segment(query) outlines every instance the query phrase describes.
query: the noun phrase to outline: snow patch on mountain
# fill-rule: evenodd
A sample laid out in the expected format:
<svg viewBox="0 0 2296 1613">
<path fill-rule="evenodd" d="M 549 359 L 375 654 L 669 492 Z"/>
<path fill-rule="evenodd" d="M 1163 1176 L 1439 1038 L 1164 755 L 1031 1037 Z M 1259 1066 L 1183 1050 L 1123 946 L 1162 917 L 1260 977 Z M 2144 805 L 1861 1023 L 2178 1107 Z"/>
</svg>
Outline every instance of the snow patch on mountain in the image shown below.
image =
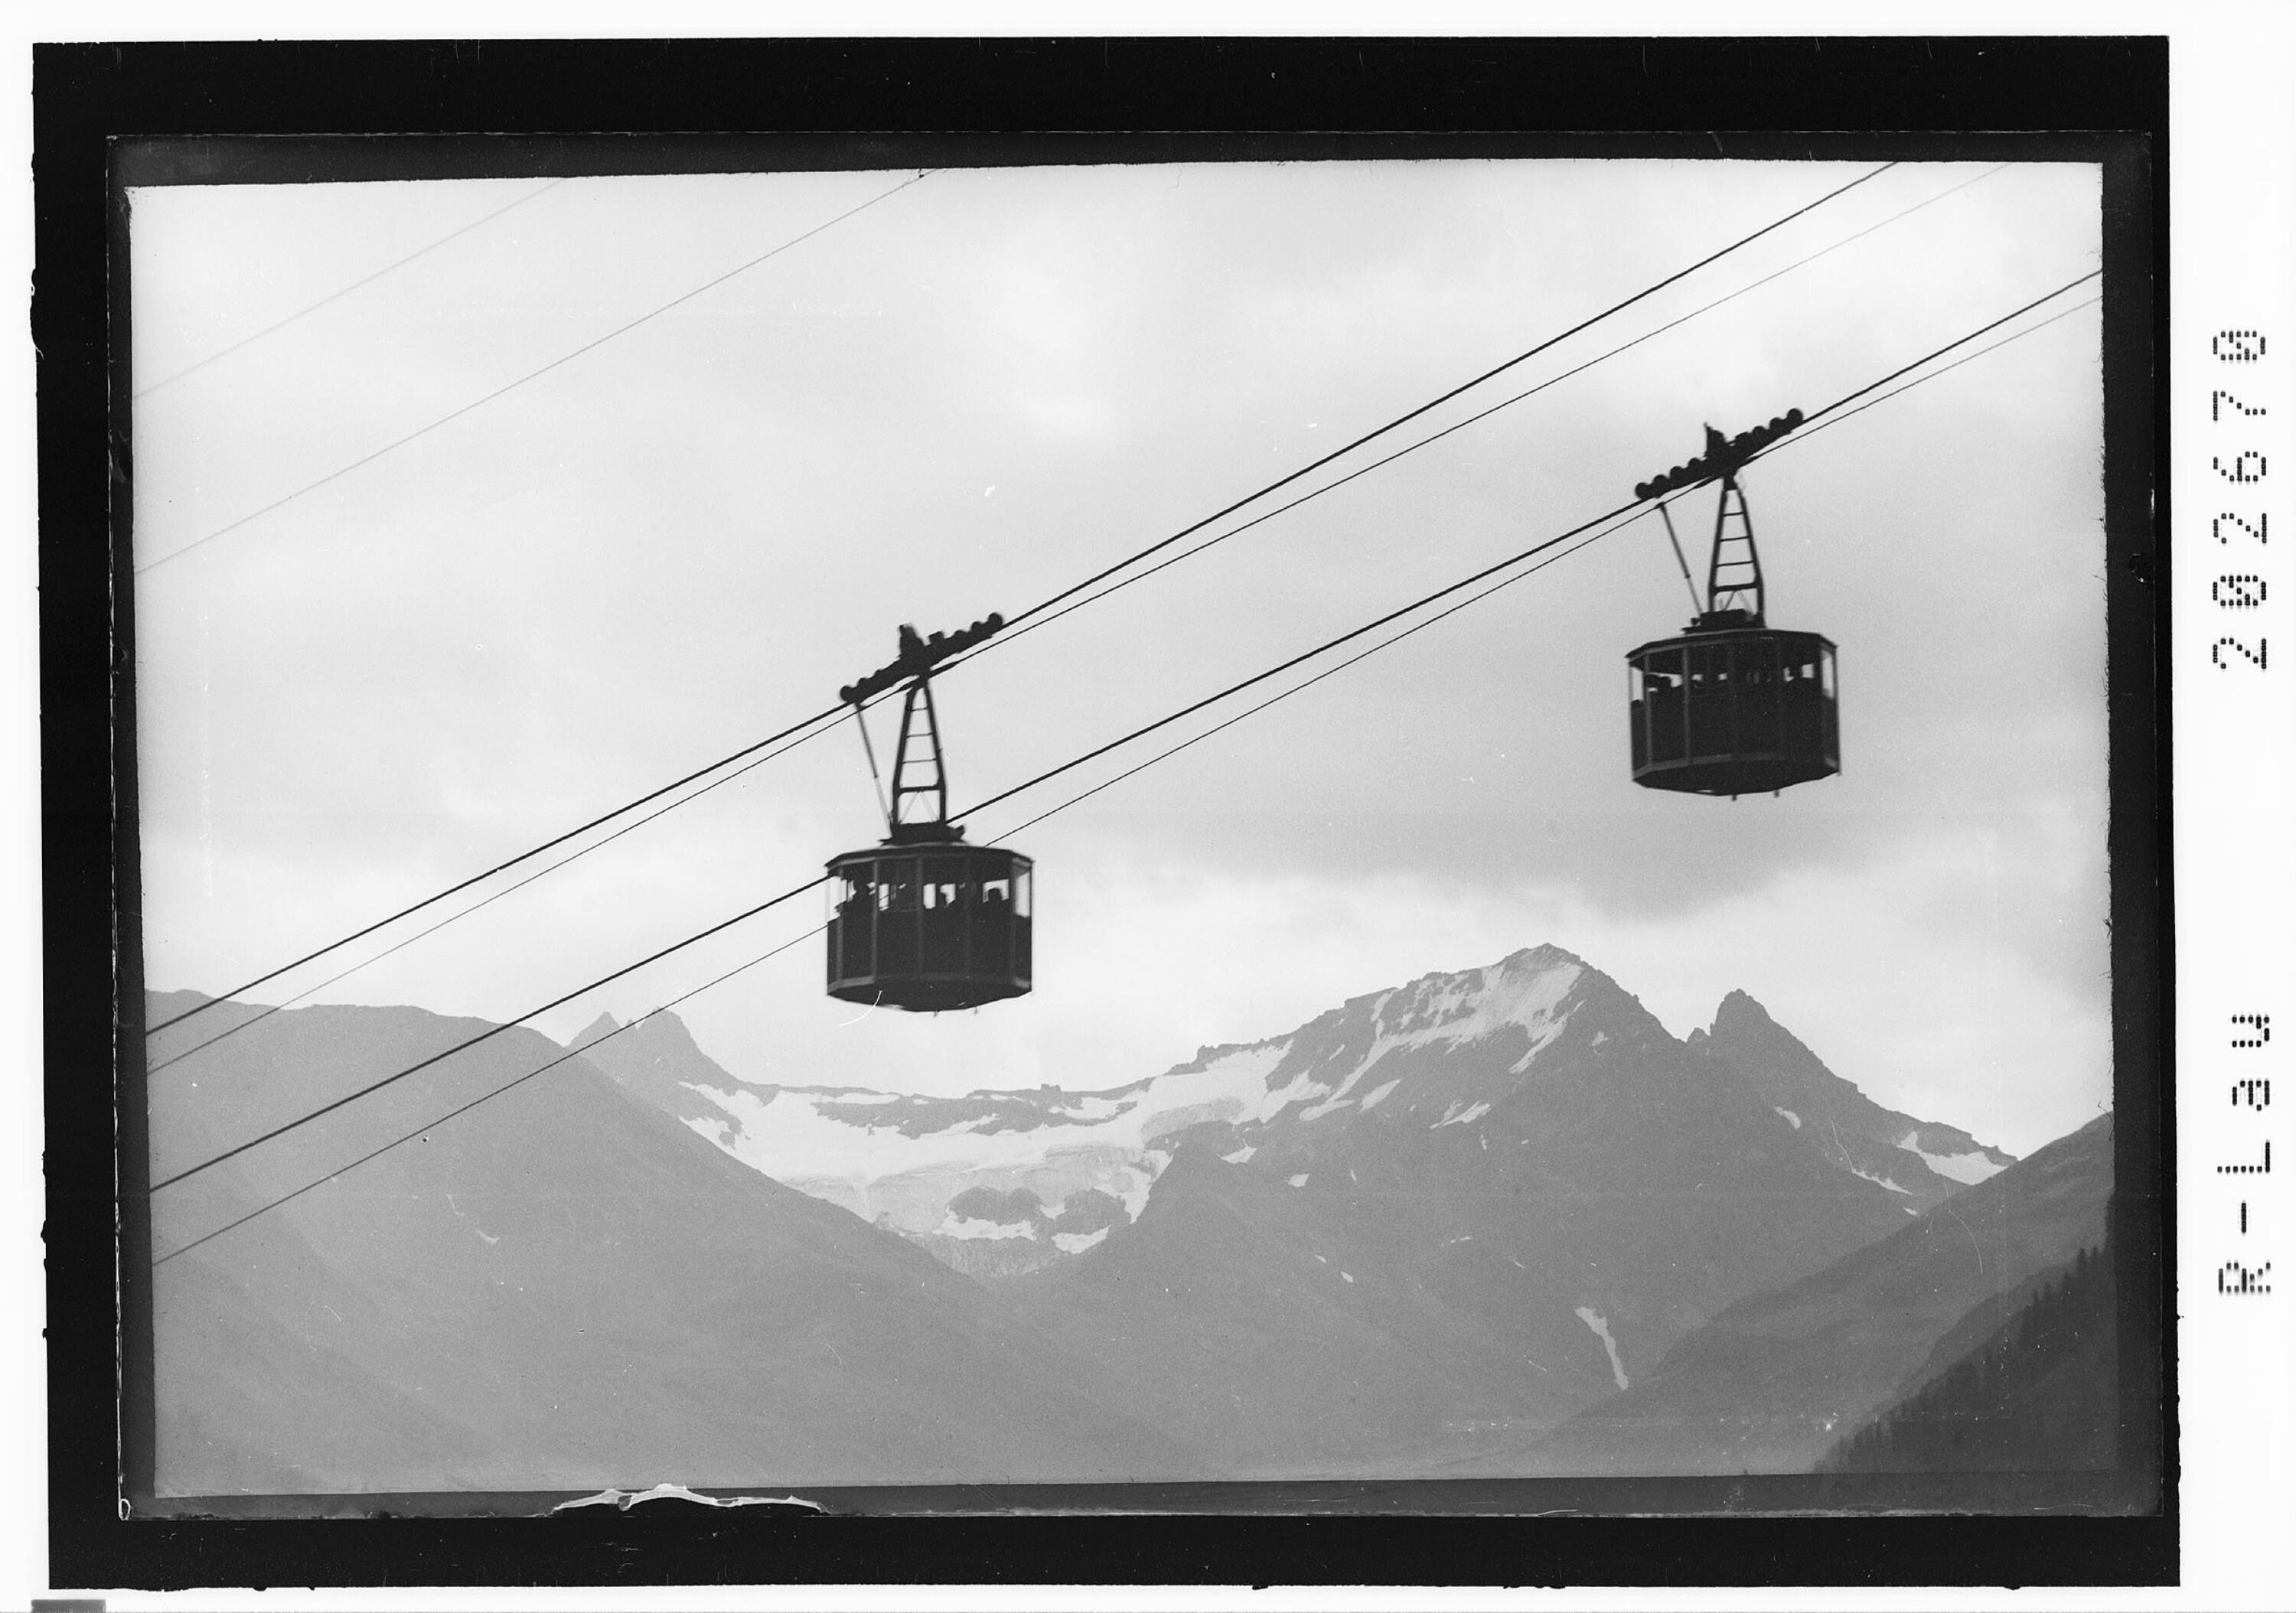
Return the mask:
<svg viewBox="0 0 2296 1613">
<path fill-rule="evenodd" d="M 1554 1012 L 1584 971 L 1575 962 L 1525 971 L 1509 961 L 1452 976 L 1438 976 L 1382 995 L 1379 1011 L 1382 1044 L 1365 1062 L 1374 1062 L 1387 1047 L 1478 1040 L 1513 1024 L 1531 1031 L 1535 1048 L 1549 1041 L 1561 1026 Z M 1401 1009 L 1390 1028 L 1387 1011 L 1391 1003 Z"/>
<path fill-rule="evenodd" d="M 1355 1101 L 1349 1095 L 1353 1087 L 1362 1077 L 1368 1067 L 1368 1062 L 1351 1071 L 1337 1090 L 1327 1098 L 1302 1110 L 1299 1118 L 1305 1122 L 1317 1120 L 1342 1108 L 1352 1106 Z M 1294 1085 L 1305 1080 L 1303 1076 Z"/>
<path fill-rule="evenodd" d="M 740 1157 L 734 1142 L 738 1128 L 730 1121 L 707 1116 L 688 1118 L 683 1122 L 687 1127 L 725 1151 Z"/>
<path fill-rule="evenodd" d="M 2005 1167 L 1980 1151 L 1943 1155 L 1929 1153 L 1918 1145 L 1919 1131 L 1910 1131 L 1894 1145 L 1917 1156 L 1931 1171 L 1968 1186 L 1981 1183 Z"/>
<path fill-rule="evenodd" d="M 961 1216 L 951 1213 L 931 1230 L 938 1234 L 965 1240 L 1035 1240 L 1038 1233 L 1034 1224 L 1024 1223 L 1017 1224 Z"/>
<path fill-rule="evenodd" d="M 1587 971 L 1578 961 L 1550 947 L 1515 954 L 1496 964 L 1456 973 L 1431 975 L 1397 988 L 1356 999 L 1288 1039 L 1295 1046 L 1316 1047 L 1319 1036 L 1331 1041 L 1319 1056 L 1316 1071 L 1301 1069 L 1263 1112 L 1270 1118 L 1283 1116 L 1295 1100 L 1318 1099 L 1296 1115 L 1299 1121 L 1319 1121 L 1346 1108 L 1368 1109 L 1408 1080 L 1404 1106 L 1414 1108 L 1429 1094 L 1415 1070 L 1427 1069 L 1424 1060 L 1392 1067 L 1414 1070 L 1411 1075 L 1392 1075 L 1387 1086 L 1359 1101 L 1354 1095 L 1360 1083 L 1374 1080 L 1395 1060 L 1473 1044 L 1508 1032 L 1521 1031 L 1526 1045 L 1505 1073 L 1520 1077 L 1560 1035 L 1569 1016 L 1562 1005 Z M 1345 1061 L 1344 1076 L 1332 1068 Z"/>
<path fill-rule="evenodd" d="M 1845 1160 L 1845 1166 L 1852 1175 L 1882 1186 L 1890 1191 L 1908 1196 L 1913 1196 L 1910 1190 L 1904 1188 L 1884 1175 L 1866 1171 Z"/>
<path fill-rule="evenodd" d="M 1483 968 L 1426 978 L 1351 1002 L 1292 1035 L 1257 1043 L 1203 1048 L 1191 1062 L 1124 1086 L 1092 1091 L 979 1091 L 954 1099 L 853 1088 L 748 1085 L 702 1061 L 708 1080 L 678 1083 L 679 1116 L 693 1130 L 760 1173 L 906 1232 L 959 1235 L 943 1225 L 949 1200 L 970 1184 L 1035 1191 L 1046 1203 L 1088 1185 L 1119 1200 L 1128 1219 L 1141 1214 L 1180 1132 L 1210 1122 L 1242 1129 L 1226 1152 L 1231 1164 L 1249 1164 L 1268 1125 L 1324 1121 L 1379 1107 L 1469 1125 L 1491 1111 L 1496 1064 L 1470 1090 L 1447 1092 L 1427 1055 L 1501 1035 L 1525 1038 L 1505 1049 L 1517 1077 L 1563 1029 L 1565 1000 L 1588 971 L 1577 959 L 1554 948 L 1532 948 Z"/>
<path fill-rule="evenodd" d="M 1163 1164 L 1168 1163 L 1169 1154 L 1152 1152 L 1145 1156 L 1141 1166 L 1120 1175 L 1113 1181 L 1111 1188 L 1122 1204 L 1128 1221 L 1136 1220 L 1144 1209 Z"/>
<path fill-rule="evenodd" d="M 690 1087 L 726 1116 L 716 1128 L 688 1123 L 753 1168 L 781 1181 L 869 1181 L 918 1171 L 995 1172 L 1023 1169 L 1062 1150 L 1111 1150 L 1108 1157 L 1148 1155 L 1158 1139 L 1208 1119 L 1248 1124 L 1328 1088 L 1298 1079 L 1272 1093 L 1266 1081 L 1290 1045 L 1281 1040 L 1252 1046 L 1208 1050 L 1196 1064 L 1109 1092 L 1081 1093 L 975 1093 L 960 1101 L 801 1087 Z M 930 1120 L 968 1105 L 973 1109 L 935 1127 Z"/>
<path fill-rule="evenodd" d="M 1054 1233 L 1053 1240 L 1056 1247 L 1069 1255 L 1078 1255 L 1095 1246 L 1106 1239 L 1112 1229 L 1104 1227 L 1088 1233 Z"/>
<path fill-rule="evenodd" d="M 1800 1129 L 1802 1123 L 1799 1114 L 1783 1107 L 1774 1106 L 1774 1112 L 1786 1119 L 1795 1130 Z"/>
<path fill-rule="evenodd" d="M 1629 1388 L 1630 1384 L 1615 1341 L 1608 1327 L 1606 1318 L 1590 1306 L 1582 1306 L 1576 1308 L 1575 1313 L 1600 1339 L 1608 1354 L 1616 1385 L 1622 1391 Z"/>
</svg>

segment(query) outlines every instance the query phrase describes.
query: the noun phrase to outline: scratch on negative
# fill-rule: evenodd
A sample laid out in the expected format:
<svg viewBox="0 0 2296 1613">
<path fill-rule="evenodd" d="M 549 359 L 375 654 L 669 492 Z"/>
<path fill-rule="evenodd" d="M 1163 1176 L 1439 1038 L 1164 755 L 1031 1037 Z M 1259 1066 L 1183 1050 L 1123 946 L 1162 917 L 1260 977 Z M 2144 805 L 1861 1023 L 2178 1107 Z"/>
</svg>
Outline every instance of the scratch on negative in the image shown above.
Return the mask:
<svg viewBox="0 0 2296 1613">
<path fill-rule="evenodd" d="M 1970 1239 L 1977 1258 L 1979 1273 L 1982 1274 L 1983 1268 L 1981 1247 L 1957 1213 L 1953 1211 L 1948 1204 L 1942 1206 Z"/>
<path fill-rule="evenodd" d="M 1829 1128 L 1832 1133 L 1847 1167 L 1856 1174 L 1856 1167 L 1839 1136 L 1838 1125 L 1828 1117 Z"/>
</svg>

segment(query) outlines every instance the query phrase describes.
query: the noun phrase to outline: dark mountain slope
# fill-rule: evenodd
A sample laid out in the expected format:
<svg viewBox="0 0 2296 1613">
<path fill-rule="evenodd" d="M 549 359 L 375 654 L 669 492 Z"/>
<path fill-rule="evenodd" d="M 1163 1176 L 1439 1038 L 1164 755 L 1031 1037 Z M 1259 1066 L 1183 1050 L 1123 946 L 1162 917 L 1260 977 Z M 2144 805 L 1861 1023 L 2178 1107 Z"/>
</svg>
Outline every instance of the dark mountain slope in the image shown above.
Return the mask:
<svg viewBox="0 0 2296 1613">
<path fill-rule="evenodd" d="M 1250 1471 L 1324 1473 L 1348 1451 L 1433 1451 L 1502 1429 L 1549 1427 L 1653 1367 L 1672 1342 L 1747 1294 L 1796 1279 L 1906 1224 L 1902 1196 L 1849 1172 L 1770 1111 L 1729 1064 L 1688 1051 L 1609 978 L 1558 949 L 1539 947 L 1491 966 L 1354 1000 L 1280 1043 L 1258 1118 L 1197 1129 L 1157 1183 L 1142 1217 L 1071 1265 L 1025 1280 L 1013 1291 L 1023 1314 L 1070 1347 L 1115 1365 L 1134 1406 Z"/>
<path fill-rule="evenodd" d="M 1018 1331 L 980 1292 L 900 1240 L 750 1171 L 577 1059 L 159 1268 L 155 1300 L 161 1490 L 519 1488 L 1087 1479 L 1189 1470 L 1168 1438 L 1101 1410 L 1091 1371 Z M 481 1028 L 408 1009 L 316 1008 L 283 1012 L 152 1078 L 155 1177 L 437 1051 Z M 156 1196 L 154 1243 L 162 1255 L 262 1201 L 340 1167 L 357 1154 L 561 1054 L 545 1037 L 517 1028 Z M 183 1028 L 210 1035 L 234 1010 L 219 1009 Z"/>
<path fill-rule="evenodd" d="M 680 1118 L 705 1109 L 690 1090 L 689 1083 L 701 1082 L 724 1088 L 736 1087 L 737 1080 L 698 1047 L 684 1022 L 666 1010 L 620 1029 L 611 1014 L 602 1014 L 568 1044 L 603 1073 L 657 1109 Z"/>
<path fill-rule="evenodd" d="M 1950 1329 L 1974 1307 L 2103 1239 L 2112 1166 L 2111 1116 L 2104 1116 L 1813 1275 L 1738 1304 L 1676 1346 L 1646 1380 L 1582 1414 L 1533 1449 L 1505 1457 L 1539 1471 L 1647 1474 L 1808 1470 L 1841 1434 L 1888 1402 Z"/>
<path fill-rule="evenodd" d="M 1913 1207 L 1924 1209 L 2014 1162 L 2012 1155 L 1984 1145 L 1957 1128 L 1886 1109 L 1828 1069 L 1819 1058 L 1745 993 L 1733 991 L 1720 1004 L 1710 1033 L 1693 1030 L 1687 1041 L 1734 1064 L 1764 1101 L 1822 1148 L 1832 1150 L 1845 1167 L 1901 1189 Z"/>
<path fill-rule="evenodd" d="M 1978 1346 L 1833 1448 L 1821 1470 L 1839 1473 L 2058 1471 L 2108 1469 L 2114 1464 L 2119 1410 L 2113 1268 L 2107 1254 L 2083 1249 L 2070 1265 L 2055 1268 L 2011 1318 Z"/>
</svg>

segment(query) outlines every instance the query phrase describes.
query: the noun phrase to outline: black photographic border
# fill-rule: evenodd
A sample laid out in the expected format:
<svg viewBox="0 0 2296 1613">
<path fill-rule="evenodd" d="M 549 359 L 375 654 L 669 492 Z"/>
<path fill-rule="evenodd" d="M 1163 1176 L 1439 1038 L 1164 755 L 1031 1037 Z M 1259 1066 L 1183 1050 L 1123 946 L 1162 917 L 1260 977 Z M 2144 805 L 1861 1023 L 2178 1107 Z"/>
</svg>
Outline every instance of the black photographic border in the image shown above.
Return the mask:
<svg viewBox="0 0 2296 1613">
<path fill-rule="evenodd" d="M 38 382 L 51 1577 L 65 1586 L 898 1583 L 1546 1584 L 2168 1584 L 2177 1576 L 2168 626 L 2168 44 L 2162 38 L 847 39 L 42 45 L 33 57 Z M 1847 1502 L 1814 1478 L 1230 1486 L 818 1493 L 837 1517 L 773 1509 L 587 1508 L 557 1518 L 403 1516 L 445 1502 L 542 1510 L 559 1498 L 346 1497 L 334 1518 L 264 1518 L 261 1498 L 160 1517 L 149 1503 L 151 1424 L 141 1094 L 142 1012 L 128 461 L 124 184 L 1007 162 L 1400 157 L 1416 155 L 2037 158 L 2103 162 L 2116 1199 L 2125 1412 L 2158 1437 L 2132 1478 L 2158 1487 L 2151 1516 L 1767 1516 Z M 1611 1506 L 1652 1516 L 1472 1516 Z"/>
</svg>

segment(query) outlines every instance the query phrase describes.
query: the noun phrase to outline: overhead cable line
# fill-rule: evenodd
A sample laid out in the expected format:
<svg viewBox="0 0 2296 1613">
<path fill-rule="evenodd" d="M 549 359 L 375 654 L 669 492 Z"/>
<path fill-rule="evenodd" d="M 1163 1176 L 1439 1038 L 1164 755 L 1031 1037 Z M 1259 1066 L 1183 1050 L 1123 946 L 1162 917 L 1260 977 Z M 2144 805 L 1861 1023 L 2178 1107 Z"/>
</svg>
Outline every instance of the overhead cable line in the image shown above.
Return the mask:
<svg viewBox="0 0 2296 1613">
<path fill-rule="evenodd" d="M 429 1132 L 545 1073 L 585 1054 L 611 1037 L 616 1036 L 819 935 L 826 925 L 816 925 L 810 930 L 781 944 L 670 999 L 635 1019 L 563 1052 L 539 1066 L 519 1076 L 400 1135 L 308 1183 L 264 1204 L 153 1260 L 155 1267 L 289 1202 Z M 996 838 L 998 841 L 1022 831 L 1231 726 L 1385 649 L 1460 610 L 1559 561 L 1641 518 L 1648 511 L 1636 511 L 1623 519 L 1517 575 L 1496 584 L 1313 676 L 1267 699 L 1091 788 L 1077 794 Z M 482 1035 L 388 1079 L 395 1080 L 434 1063 L 485 1038 Z M 154 1184 L 153 1192 L 208 1167 L 202 1164 Z M 388 1081 L 374 1084 L 327 1107 L 338 1107 L 385 1085 Z M 240 1147 L 234 1153 L 254 1146 L 280 1133 L 275 1131 Z M 211 1165 L 231 1156 L 226 1153 L 207 1163 Z M 322 1109 L 306 1118 L 314 1118 L 328 1111 Z M 778 901 L 798 893 L 791 892 L 775 900 Z M 291 1125 L 279 1130 L 293 1129 Z"/>
<path fill-rule="evenodd" d="M 755 768 L 830 731 L 833 725 L 823 725 L 672 801 L 433 924 L 277 1003 L 266 1005 L 258 1011 L 209 1037 L 150 1066 L 147 1074 L 154 1074 L 243 1030 L 487 906 L 714 790 L 736 780 Z"/>
<path fill-rule="evenodd" d="M 929 177 L 931 170 L 918 174 L 650 310 L 428 423 L 153 561 L 135 569 L 139 577 L 172 561 L 416 440 L 685 303 Z"/>
<path fill-rule="evenodd" d="M 843 715 L 844 708 L 839 705 L 818 713 L 627 803 L 313 951 L 147 1028 L 147 1037 L 266 983 L 283 974 L 357 940 L 617 818 L 808 728 L 829 724 Z"/>
<path fill-rule="evenodd" d="M 992 844 L 1022 832 L 1050 817 L 1378 653 L 1645 517 L 1653 509 L 1662 512 L 1683 494 L 1676 493 L 1632 513 L 1520 572 L 1501 580 L 1297 684 L 998 834 Z M 1955 361 L 1865 401 L 1808 430 L 1797 432 L 1764 453 L 1775 452 L 1928 382 L 2098 303 L 2094 297 L 2013 332 Z"/>
<path fill-rule="evenodd" d="M 604 985 L 827 882 L 824 873 L 510 1019 L 494 1026 L 448 1048 L 152 1184 L 154 1193 L 227 1160 L 489 1039 Z M 1438 591 L 1141 727 L 974 805 L 964 815 L 984 809 L 1075 768 L 1337 647 L 1626 513 L 1644 501 L 1636 499 Z"/>
<path fill-rule="evenodd" d="M 140 400 L 202 368 L 262 339 L 414 262 L 567 182 L 568 177 L 561 176 L 434 241 L 427 245 L 172 373 L 134 392 L 131 397 Z"/>
<path fill-rule="evenodd" d="M 1336 664 L 1269 697 L 999 834 L 991 844 L 1022 832 L 1046 819 L 1111 787 L 1341 672 L 1505 588 L 1508 587 L 1644 518 L 1651 512 L 1640 509 L 1511 577 L 1505 577 Z"/>
<path fill-rule="evenodd" d="M 588 1052 L 606 1041 L 813 938 L 827 926 L 822 925 L 710 979 L 642 1016 L 586 1042 L 415 1128 L 406 1133 L 314 1180 L 155 1258 L 152 1265 L 158 1266 L 332 1181 L 500 1095 Z"/>
<path fill-rule="evenodd" d="M 1518 365 L 1570 336 L 1628 307 L 1876 176 L 1898 164 L 1887 163 L 1784 216 L 1549 339 L 1362 436 L 1344 446 L 1224 507 L 1219 511 L 1053 595 L 1008 620 L 1006 634 L 948 663 L 952 667 L 1080 607 L 1090 600 L 1077 601 L 1037 622 L 1029 620 L 1069 601 L 1081 592 L 1259 499 L 1295 481 L 1359 446 L 1400 427 L 1488 380 Z M 576 828 L 521 853 L 354 932 L 151 1027 L 147 1036 L 262 985 L 291 970 L 363 938 L 633 810 L 758 751 L 807 727 L 842 715 L 843 707 L 834 707 L 699 769 L 663 787 L 609 811 Z M 1100 598 L 1163 568 L 1346 483 L 1506 406 L 1636 345 L 1817 258 L 1990 176 L 1989 172 L 1926 200 L 1746 286 L 1605 354 L 1401 450 L 1237 527 L 1091 597 Z"/>
<path fill-rule="evenodd" d="M 826 874 L 804 882 L 512 1019 L 495 1025 L 434 1054 L 153 1183 L 149 1191 L 155 1192 L 199 1174 L 476 1045 L 599 987 L 826 883 Z"/>
<path fill-rule="evenodd" d="M 1217 702 L 1493 576 L 1636 508 L 1646 501 L 1637 498 L 1338 636 L 1082 755 L 977 803 L 957 815 L 968 816 L 1047 781 Z M 1804 416 L 1806 425 L 1815 423 L 1914 371 L 2095 278 L 2102 270 L 2092 270 L 1863 387 Z"/>
<path fill-rule="evenodd" d="M 1874 397 L 1813 427 L 1807 426 L 1756 455 L 1761 458 L 1807 439 L 1809 436 L 1841 423 L 1857 414 L 2056 323 L 2083 310 L 2098 306 L 2102 298 L 2092 297 L 2005 337 L 1936 370 Z"/>
<path fill-rule="evenodd" d="M 1402 611 L 1390 612 L 1367 626 L 1328 642 L 1322 649 L 1335 647 L 1400 616 L 1494 576 L 1577 536 L 1580 541 L 1512 577 L 1505 577 L 1413 626 L 1100 784 L 1081 792 L 996 838 L 1001 839 L 1027 828 L 1357 663 L 1630 524 L 1649 512 L 1639 507 L 1647 504 L 1651 508 L 1660 508 L 1667 501 L 1637 500 L 1586 523 L 1582 524 L 1406 607 Z M 782 894 L 673 946 L 651 954 L 648 957 L 552 1002 L 518 1019 L 495 1027 L 469 1040 L 313 1112 L 291 1123 L 154 1184 L 150 1191 L 155 1191 L 209 1167 L 405 1077 L 439 1062 L 455 1053 L 825 882 L 822 878 Z M 1901 367 L 1882 379 L 1848 395 L 1805 417 L 1809 422 L 1833 415 L 1838 422 L 1888 398 L 1901 395 L 1982 355 L 2036 332 L 2089 304 L 2083 303 L 2037 323 L 1935 372 L 1909 381 L 1906 385 L 1873 397 L 1879 389 L 2063 294 L 2074 287 L 2097 277 L 2097 271 L 2089 273 L 1931 352 L 1923 357 Z M 450 1113 L 403 1135 L 331 1174 L 243 1215 L 240 1218 L 154 1260 L 155 1265 L 221 1234 L 444 1123 L 543 1072 L 567 1061 L 607 1037 L 596 1039 L 462 1105 Z M 1166 719 L 1144 726 L 1129 736 L 1095 749 L 1077 760 L 1043 773 L 1027 782 L 999 793 L 972 808 L 975 813 L 1201 708 L 1210 701 L 1200 701 Z M 607 1033 L 608 1037 L 652 1017 L 803 942 L 820 931 L 819 926 L 680 995 L 627 1025 Z M 1307 657 L 1295 657 L 1268 672 L 1230 687 L 1225 693 L 1232 693 L 1295 665 Z M 1845 411 L 1846 405 L 1871 397 L 1872 401 Z M 1311 657 L 1321 651 L 1308 652 Z"/>
<path fill-rule="evenodd" d="M 1007 626 L 1015 626 L 1321 468 L 1559 344 L 1570 337 L 1630 307 L 1898 166 L 1894 161 L 1883 164 L 1736 240 L 1543 341 L 1352 440 L 1317 459 L 1009 618 Z"/>
<path fill-rule="evenodd" d="M 2009 165 L 2003 164 L 1938 193 L 1820 249 L 1561 373 L 1311 490 L 1208 538 L 1082 599 L 1072 599 L 1047 615 L 1023 621 L 1046 608 L 1043 604 L 1013 619 L 1019 624 L 948 665 L 952 667 L 991 651 L 1088 604 L 1095 602 L 1289 511 L 1297 508 L 1592 368 L 1905 217 L 1997 174 Z M 1127 561 L 1111 570 L 1121 570 Z M 1200 529 L 1208 520 L 1188 530 Z"/>
</svg>

